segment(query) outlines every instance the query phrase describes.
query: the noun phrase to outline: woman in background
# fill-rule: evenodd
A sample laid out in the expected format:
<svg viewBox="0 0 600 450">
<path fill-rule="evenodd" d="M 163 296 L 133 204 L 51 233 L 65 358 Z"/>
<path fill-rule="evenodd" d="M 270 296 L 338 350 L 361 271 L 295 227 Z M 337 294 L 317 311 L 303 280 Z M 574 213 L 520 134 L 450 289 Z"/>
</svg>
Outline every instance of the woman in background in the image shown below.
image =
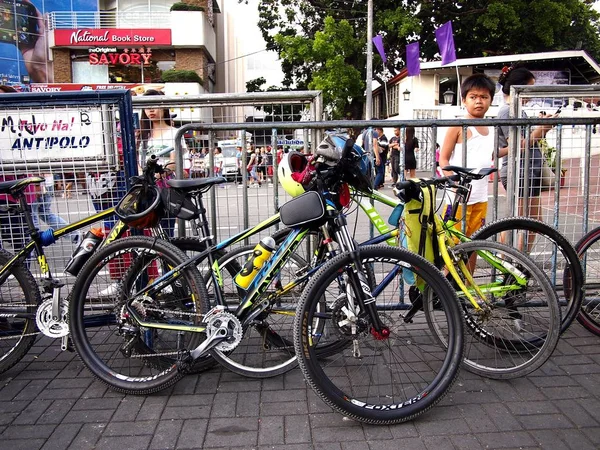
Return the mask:
<svg viewBox="0 0 600 450">
<path fill-rule="evenodd" d="M 419 142 L 415 135 L 415 128 L 411 126 L 407 126 L 405 131 L 404 158 L 405 170 L 405 174 L 406 178 L 415 178 L 416 174 L 416 156 L 415 152 L 419 152 Z"/>
</svg>

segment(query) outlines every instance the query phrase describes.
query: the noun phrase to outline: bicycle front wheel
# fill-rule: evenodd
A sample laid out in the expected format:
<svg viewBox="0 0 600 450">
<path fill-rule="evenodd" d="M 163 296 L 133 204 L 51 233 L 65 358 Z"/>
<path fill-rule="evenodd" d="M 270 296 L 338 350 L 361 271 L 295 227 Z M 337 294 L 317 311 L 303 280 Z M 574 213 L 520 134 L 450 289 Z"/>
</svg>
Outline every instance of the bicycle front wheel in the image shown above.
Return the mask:
<svg viewBox="0 0 600 450">
<path fill-rule="evenodd" d="M 518 218 L 506 218 L 490 223 L 473 234 L 472 240 L 496 240 L 525 252 L 545 274 L 549 276 L 553 286 L 559 295 L 562 320 L 561 321 L 561 334 L 569 327 L 579 312 L 583 298 L 583 288 L 584 280 L 582 267 L 576 250 L 566 237 L 557 230 L 544 222 L 528 218 L 520 217 Z"/>
<path fill-rule="evenodd" d="M 474 307 L 462 291 L 457 291 L 465 318 L 465 338 L 466 342 L 465 369 L 482 376 L 498 379 L 516 378 L 529 374 L 538 368 L 550 357 L 558 342 L 560 331 L 560 313 L 557 295 L 548 278 L 529 257 L 513 248 L 494 242 L 478 240 L 457 245 L 452 250 L 455 256 L 463 259 L 466 264 L 473 253 L 478 254 L 472 274 L 476 287 L 467 285 L 468 291 L 480 305 L 479 309 Z M 515 277 L 524 278 L 520 284 Z"/>
<path fill-rule="evenodd" d="M 372 323 L 365 311 L 361 311 L 356 300 L 362 294 L 351 280 L 354 271 L 351 254 L 343 253 L 324 264 L 310 281 L 300 299 L 294 324 L 294 343 L 300 366 L 308 384 L 331 407 L 353 419 L 374 424 L 392 424 L 410 420 L 431 408 L 447 393 L 457 376 L 463 353 L 463 333 L 462 318 L 455 292 L 437 269 L 424 259 L 405 250 L 386 246 L 365 246 L 360 248 L 359 258 L 363 267 L 370 266 L 374 277 L 371 289 L 379 318 L 390 335 L 384 338 L 373 331 Z M 439 298 L 436 319 L 445 332 L 443 345 L 425 320 L 421 307 L 411 319 L 405 319 L 403 312 L 411 306 L 409 299 L 423 302 L 422 296 L 409 296 L 410 286 L 403 281 L 416 276 Z M 329 342 L 345 340 L 346 345 L 338 347 L 338 351 L 324 356 L 318 350 Z"/>
<path fill-rule="evenodd" d="M 72 339 L 79 356 L 95 377 L 117 391 L 132 394 L 150 394 L 171 386 L 183 376 L 176 368 L 177 357 L 197 347 L 204 338 L 206 334 L 182 330 L 183 326 L 194 326 L 200 323 L 203 315 L 208 309 L 207 294 L 204 281 L 195 267 L 187 266 L 180 270 L 180 277 L 163 287 L 160 291 L 151 295 L 143 289 L 156 279 L 186 260 L 185 254 L 168 242 L 141 236 L 133 236 L 118 240 L 95 253 L 83 267 L 74 285 L 69 312 Z M 150 325 L 141 326 L 140 320 Z"/>
<path fill-rule="evenodd" d="M 24 357 L 35 342 L 37 332 L 35 316 L 38 307 L 41 302 L 40 292 L 35 280 L 29 270 L 21 263 L 14 263 L 2 277 L 3 280 L 0 285 L 0 373 L 7 371 Z M 0 267 L 4 268 L 14 256 L 8 252 L 0 248 Z"/>
<path fill-rule="evenodd" d="M 600 336 L 600 227 L 589 232 L 583 237 L 579 241 L 576 246 L 578 254 L 581 258 L 585 273 L 585 297 L 577 319 L 586 329 L 599 336 Z"/>
</svg>

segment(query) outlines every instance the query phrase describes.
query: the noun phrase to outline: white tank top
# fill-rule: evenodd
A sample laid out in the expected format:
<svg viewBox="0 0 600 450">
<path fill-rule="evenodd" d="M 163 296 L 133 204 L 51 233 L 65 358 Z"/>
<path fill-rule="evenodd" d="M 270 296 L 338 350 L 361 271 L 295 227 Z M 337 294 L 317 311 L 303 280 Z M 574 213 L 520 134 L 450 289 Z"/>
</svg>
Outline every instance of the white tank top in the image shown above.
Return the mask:
<svg viewBox="0 0 600 450">
<path fill-rule="evenodd" d="M 487 135 L 480 134 L 475 127 L 467 127 L 471 133 L 471 137 L 467 141 L 467 162 L 465 167 L 473 169 L 476 168 L 487 168 L 492 167 L 493 163 L 494 139 L 494 131 L 493 127 L 487 127 L 488 132 Z M 480 180 L 473 180 L 471 184 L 472 185 L 471 194 L 468 200 L 467 204 L 473 204 L 488 201 L 488 179 L 486 177 Z M 457 143 L 449 160 L 450 165 L 463 166 L 463 149 L 462 143 Z M 454 196 L 450 195 L 449 203 L 454 200 Z"/>
</svg>

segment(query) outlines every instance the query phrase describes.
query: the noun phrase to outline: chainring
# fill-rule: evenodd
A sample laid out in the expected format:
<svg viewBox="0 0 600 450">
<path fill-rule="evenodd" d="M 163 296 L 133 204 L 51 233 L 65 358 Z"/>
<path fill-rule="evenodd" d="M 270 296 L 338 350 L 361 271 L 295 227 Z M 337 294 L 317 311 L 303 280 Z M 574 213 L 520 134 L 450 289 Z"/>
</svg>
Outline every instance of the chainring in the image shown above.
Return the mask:
<svg viewBox="0 0 600 450">
<path fill-rule="evenodd" d="M 68 320 L 68 302 L 64 299 L 59 299 L 59 313 L 57 321 L 54 319 L 52 313 L 53 300 L 51 298 L 42 302 L 38 308 L 36 315 L 36 323 L 39 330 L 46 336 L 53 338 L 61 338 L 67 336 L 69 333 Z"/>
<path fill-rule="evenodd" d="M 221 326 L 225 325 L 228 330 L 229 337 L 215 345 L 214 348 L 223 352 L 228 352 L 236 348 L 239 344 L 243 336 L 243 329 L 240 321 L 234 314 L 224 311 L 218 311 L 211 315 L 211 316 L 206 323 L 206 328 L 207 336 L 210 336 L 218 330 Z"/>
</svg>

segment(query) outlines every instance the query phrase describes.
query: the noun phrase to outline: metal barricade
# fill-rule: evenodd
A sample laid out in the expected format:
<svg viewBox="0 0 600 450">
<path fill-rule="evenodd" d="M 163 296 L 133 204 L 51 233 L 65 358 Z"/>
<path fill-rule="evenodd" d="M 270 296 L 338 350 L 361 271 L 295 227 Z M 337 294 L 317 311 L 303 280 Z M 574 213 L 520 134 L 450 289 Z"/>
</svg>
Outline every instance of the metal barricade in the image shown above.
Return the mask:
<svg viewBox="0 0 600 450">
<path fill-rule="evenodd" d="M 127 179 L 134 173 L 128 169 L 135 168 L 135 154 L 131 98 L 129 91 L 116 90 L 104 92 L 82 92 L 45 94 L 29 93 L 0 94 L 0 178 L 5 181 L 34 175 L 44 177 L 44 183 L 27 187 L 26 196 L 31 206 L 35 223 L 41 231 L 50 228 L 56 229 L 114 205 L 126 190 Z M 2 246 L 10 251 L 28 241 L 22 217 L 6 211 L 12 199 L 4 195 L 0 201 L 3 212 L 0 213 Z M 69 284 L 72 280 L 63 270 L 73 251 L 87 230 L 82 230 L 58 241 L 46 249 L 47 260 L 53 273 Z M 94 225 L 107 231 L 112 225 L 112 220 Z M 30 263 L 30 268 L 36 276 L 38 266 Z"/>
</svg>

